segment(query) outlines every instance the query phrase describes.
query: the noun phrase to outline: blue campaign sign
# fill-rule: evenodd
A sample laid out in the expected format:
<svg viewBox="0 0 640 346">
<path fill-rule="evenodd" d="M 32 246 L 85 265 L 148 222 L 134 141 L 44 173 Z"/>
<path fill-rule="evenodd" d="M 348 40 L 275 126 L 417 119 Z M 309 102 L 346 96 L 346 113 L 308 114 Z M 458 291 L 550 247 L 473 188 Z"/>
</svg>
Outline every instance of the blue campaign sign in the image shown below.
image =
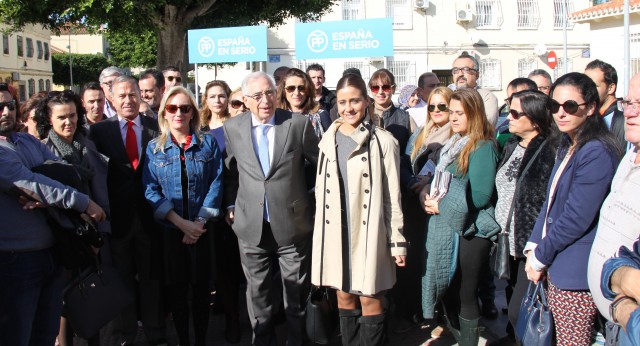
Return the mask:
<svg viewBox="0 0 640 346">
<path fill-rule="evenodd" d="M 372 19 L 344 21 L 301 23 L 296 24 L 296 57 L 299 60 L 333 58 L 369 57 L 393 56 L 393 35 L 391 18 Z"/>
<path fill-rule="evenodd" d="M 188 30 L 188 41 L 189 63 L 209 63 L 232 62 L 257 61 L 267 61 L 267 32 L 265 26 L 248 26 L 244 27 L 235 27 L 208 29 Z"/>
</svg>

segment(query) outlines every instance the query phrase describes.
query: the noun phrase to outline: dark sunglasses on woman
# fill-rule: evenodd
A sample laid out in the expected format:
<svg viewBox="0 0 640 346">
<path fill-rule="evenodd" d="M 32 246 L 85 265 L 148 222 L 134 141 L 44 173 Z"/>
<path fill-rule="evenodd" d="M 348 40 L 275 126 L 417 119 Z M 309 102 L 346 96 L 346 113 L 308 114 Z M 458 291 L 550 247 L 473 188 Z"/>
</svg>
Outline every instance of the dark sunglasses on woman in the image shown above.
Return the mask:
<svg viewBox="0 0 640 346">
<path fill-rule="evenodd" d="M 394 85 L 388 85 L 386 84 L 381 86 L 375 85 L 370 87 L 370 90 L 374 93 L 378 93 L 381 88 L 382 90 L 382 91 L 387 93 L 391 91 L 392 87 L 396 86 Z"/>
<path fill-rule="evenodd" d="M 304 85 L 300 85 L 296 86 L 290 85 L 291 86 L 286 86 L 285 89 L 287 92 L 292 93 L 297 89 L 299 93 L 300 92 L 301 93 L 305 91 L 305 87 Z"/>
<path fill-rule="evenodd" d="M 509 112 L 511 116 L 514 120 L 518 120 L 520 117 L 524 116 L 528 115 L 527 114 L 523 112 L 519 112 L 513 109 L 510 109 Z"/>
<path fill-rule="evenodd" d="M 437 105 L 432 104 L 428 105 L 427 109 L 428 109 L 429 112 L 434 112 L 436 108 L 436 106 L 438 110 L 442 112 L 448 112 L 449 110 L 446 104 L 442 103 L 441 103 Z"/>
<path fill-rule="evenodd" d="M 246 107 L 242 101 L 238 100 L 232 100 L 230 103 L 231 107 L 234 109 L 239 109 L 241 107 L 247 108 Z"/>
<path fill-rule="evenodd" d="M 192 106 L 190 105 L 179 105 L 181 106 L 175 105 L 166 105 L 165 108 L 166 111 L 172 114 L 175 114 L 178 110 L 179 109 L 182 114 L 185 114 L 190 112 L 192 108 Z"/>
<path fill-rule="evenodd" d="M 568 100 L 561 104 L 556 101 L 552 99 L 551 98 L 550 105 L 550 109 L 552 113 L 557 113 L 562 105 L 562 107 L 567 114 L 573 115 L 578 111 L 579 107 L 587 104 L 587 102 L 586 102 L 579 104 L 576 101 L 572 100 Z"/>
</svg>

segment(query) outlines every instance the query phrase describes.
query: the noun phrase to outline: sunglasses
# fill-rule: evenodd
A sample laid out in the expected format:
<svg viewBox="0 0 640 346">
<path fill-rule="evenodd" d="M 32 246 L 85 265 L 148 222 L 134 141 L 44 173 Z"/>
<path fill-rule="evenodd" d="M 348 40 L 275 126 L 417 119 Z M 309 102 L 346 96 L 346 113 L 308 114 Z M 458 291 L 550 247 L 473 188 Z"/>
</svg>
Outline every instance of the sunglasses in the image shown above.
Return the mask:
<svg viewBox="0 0 640 346">
<path fill-rule="evenodd" d="M 511 116 L 514 120 L 518 120 L 520 117 L 524 116 L 528 115 L 527 114 L 523 112 L 519 112 L 513 109 L 510 109 L 509 112 Z"/>
<path fill-rule="evenodd" d="M 173 82 L 174 78 L 176 81 L 176 82 L 181 83 L 182 79 L 181 77 L 167 76 L 166 78 L 169 82 Z"/>
<path fill-rule="evenodd" d="M 13 111 L 16 109 L 16 105 L 15 100 L 11 100 L 11 101 L 4 102 L 0 102 L 0 112 L 4 110 L 6 106 L 7 109 L 8 108 L 9 111 Z"/>
<path fill-rule="evenodd" d="M 552 99 L 551 98 L 550 105 L 550 109 L 552 113 L 557 113 L 561 107 L 563 108 L 565 112 L 571 115 L 573 115 L 578 111 L 579 107 L 587 104 L 587 102 L 586 102 L 579 104 L 576 101 L 572 100 L 568 100 L 561 104 L 556 101 Z"/>
<path fill-rule="evenodd" d="M 441 103 L 437 105 L 432 104 L 428 105 L 427 109 L 428 109 L 429 112 L 434 112 L 436 108 L 436 106 L 438 110 L 442 112 L 448 112 L 449 110 L 446 104 L 442 103 Z"/>
<path fill-rule="evenodd" d="M 192 108 L 192 106 L 190 105 L 179 105 L 181 106 L 175 105 L 166 105 L 165 108 L 166 111 L 172 114 L 175 114 L 178 110 L 179 109 L 182 114 L 185 114 L 190 112 Z"/>
<path fill-rule="evenodd" d="M 382 91 L 387 93 L 390 92 L 393 87 L 395 87 L 395 85 L 388 85 L 386 84 L 381 86 L 375 85 L 370 87 L 370 90 L 374 93 L 378 93 L 382 88 Z"/>
<path fill-rule="evenodd" d="M 300 85 L 296 86 L 290 85 L 291 86 L 286 86 L 285 89 L 288 93 L 292 93 L 297 89 L 299 93 L 301 93 L 305 91 L 305 87 L 304 85 Z"/>
<path fill-rule="evenodd" d="M 238 100 L 232 100 L 230 103 L 230 104 L 233 109 L 237 109 L 242 108 L 240 107 L 246 108 L 246 107 L 242 101 Z"/>
</svg>

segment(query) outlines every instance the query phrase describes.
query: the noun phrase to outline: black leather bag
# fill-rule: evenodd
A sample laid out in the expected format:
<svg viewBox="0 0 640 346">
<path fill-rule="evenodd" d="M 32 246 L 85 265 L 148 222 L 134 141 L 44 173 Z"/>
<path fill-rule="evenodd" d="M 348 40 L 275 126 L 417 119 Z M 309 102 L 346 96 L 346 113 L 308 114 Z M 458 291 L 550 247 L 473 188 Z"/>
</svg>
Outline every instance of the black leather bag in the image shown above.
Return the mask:
<svg viewBox="0 0 640 346">
<path fill-rule="evenodd" d="M 313 287 L 306 304 L 306 329 L 309 340 L 317 344 L 328 344 L 332 337 L 337 324 L 338 314 L 337 307 L 331 296 L 332 290 L 326 287 Z"/>
<path fill-rule="evenodd" d="M 64 295 L 64 311 L 74 331 L 80 336 L 87 339 L 97 334 L 101 328 L 117 316 L 123 310 L 135 300 L 132 290 L 126 286 L 119 274 L 113 267 L 102 264 L 95 264 L 86 269 L 65 288 Z"/>
<path fill-rule="evenodd" d="M 491 273 L 497 278 L 501 279 L 510 280 L 509 245 L 509 234 L 502 232 L 497 235 L 497 242 L 493 244 L 490 256 L 490 265 Z"/>
<path fill-rule="evenodd" d="M 317 287 L 313 286 L 310 292 L 305 306 L 306 318 L 305 323 L 307 336 L 310 341 L 317 344 L 327 344 L 331 339 L 337 324 L 338 316 L 337 301 L 332 299 L 335 295 L 335 291 L 327 287 Z M 322 237 L 320 257 L 320 284 L 322 284 L 324 251 L 325 230 L 323 226 L 322 231 Z M 318 162 L 323 162 L 324 158 L 323 154 Z M 326 174 L 324 180 L 326 187 Z M 327 202 L 325 198 L 323 205 Z M 323 208 L 323 213 L 327 209 Z"/>
<path fill-rule="evenodd" d="M 72 210 L 65 210 L 54 208 L 47 208 L 47 221 L 53 232 L 55 239 L 54 254 L 61 265 L 68 269 L 75 270 L 80 270 L 95 263 L 95 258 L 92 247 L 99 248 L 105 243 L 101 235 L 100 235 L 94 222 L 88 215 Z M 72 165 L 57 161 L 45 161 L 42 165 L 31 168 L 33 172 L 46 176 L 63 184 L 72 187 L 81 192 L 85 193 L 81 179 L 75 167 Z"/>
<path fill-rule="evenodd" d="M 532 346 L 549 346 L 553 344 L 553 331 L 554 327 L 552 315 L 548 305 L 545 290 L 543 286 L 543 282 L 539 280 L 538 284 L 530 283 L 526 294 L 523 298 L 520 309 L 515 331 L 518 339 L 521 345 Z"/>
</svg>

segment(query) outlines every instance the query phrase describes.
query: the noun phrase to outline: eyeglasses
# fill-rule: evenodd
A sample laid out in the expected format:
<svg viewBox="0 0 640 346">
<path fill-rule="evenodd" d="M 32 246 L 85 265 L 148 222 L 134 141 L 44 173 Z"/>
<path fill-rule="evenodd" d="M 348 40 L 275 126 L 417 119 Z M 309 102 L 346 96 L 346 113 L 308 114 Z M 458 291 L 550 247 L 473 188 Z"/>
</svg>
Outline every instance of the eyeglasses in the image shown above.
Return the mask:
<svg viewBox="0 0 640 346">
<path fill-rule="evenodd" d="M 262 92 L 259 92 L 252 95 L 244 95 L 246 96 L 256 101 L 256 102 L 260 102 L 262 99 L 263 95 L 268 97 L 269 98 L 274 96 L 275 95 L 275 91 L 270 89 Z"/>
<path fill-rule="evenodd" d="M 15 100 L 11 100 L 11 101 L 4 102 L 0 102 L 0 112 L 4 110 L 6 106 L 7 109 L 8 108 L 9 111 L 14 111 L 16 108 L 16 104 Z"/>
<path fill-rule="evenodd" d="M 381 88 L 382 90 L 382 91 L 386 93 L 390 92 L 393 87 L 395 87 L 395 85 L 388 85 L 386 84 L 381 86 L 377 85 L 371 86 L 370 89 L 374 94 L 378 93 L 380 90 Z"/>
<path fill-rule="evenodd" d="M 301 93 L 305 91 L 305 87 L 304 85 L 300 85 L 296 86 L 290 85 L 291 86 L 286 86 L 285 89 L 288 93 L 292 93 L 297 89 L 299 93 Z"/>
<path fill-rule="evenodd" d="M 436 105 L 434 104 L 429 104 L 427 108 L 429 112 L 434 112 L 436 108 L 436 106 L 438 110 L 442 112 L 448 112 L 449 110 L 446 104 L 442 103 Z"/>
<path fill-rule="evenodd" d="M 623 112 L 628 109 L 628 110 L 632 110 L 637 113 L 640 112 L 640 101 L 633 101 L 622 99 L 624 100 L 618 100 L 618 108 Z"/>
<path fill-rule="evenodd" d="M 173 76 L 167 76 L 166 78 L 169 82 L 173 82 L 174 78 L 176 81 L 176 82 L 181 83 L 182 79 L 180 76 L 175 77 Z"/>
<path fill-rule="evenodd" d="M 432 84 L 425 84 L 425 87 L 430 88 L 435 88 L 440 86 L 442 84 L 440 83 L 436 83 Z"/>
<path fill-rule="evenodd" d="M 179 105 L 172 105 L 170 104 L 165 106 L 165 110 L 171 114 L 173 114 L 177 113 L 178 109 L 179 109 L 182 114 L 184 114 L 188 113 L 192 110 L 192 106 L 190 105 L 183 105 L 177 106 Z"/>
<path fill-rule="evenodd" d="M 548 91 L 550 88 L 550 86 L 538 86 L 537 90 L 538 89 L 540 91 Z"/>
<path fill-rule="evenodd" d="M 237 109 L 242 108 L 240 107 L 246 108 L 246 107 L 242 101 L 238 100 L 232 100 L 230 103 L 230 104 L 233 109 Z"/>
<path fill-rule="evenodd" d="M 528 115 L 527 114 L 523 112 L 519 112 L 513 109 L 510 109 L 509 112 L 511 116 L 514 120 L 518 120 L 520 117 L 524 116 Z"/>
<path fill-rule="evenodd" d="M 550 102 L 550 109 L 552 113 L 557 113 L 562 105 L 563 110 L 567 113 L 571 115 L 575 114 L 578 111 L 579 107 L 587 104 L 587 102 L 586 102 L 579 104 L 576 101 L 572 100 L 568 100 L 561 104 L 556 101 L 552 99 Z"/>
<path fill-rule="evenodd" d="M 456 67 L 451 69 L 451 73 L 455 75 L 462 71 L 464 74 L 468 74 L 472 72 L 477 72 L 478 70 L 473 68 L 467 67 L 458 68 Z"/>
</svg>

